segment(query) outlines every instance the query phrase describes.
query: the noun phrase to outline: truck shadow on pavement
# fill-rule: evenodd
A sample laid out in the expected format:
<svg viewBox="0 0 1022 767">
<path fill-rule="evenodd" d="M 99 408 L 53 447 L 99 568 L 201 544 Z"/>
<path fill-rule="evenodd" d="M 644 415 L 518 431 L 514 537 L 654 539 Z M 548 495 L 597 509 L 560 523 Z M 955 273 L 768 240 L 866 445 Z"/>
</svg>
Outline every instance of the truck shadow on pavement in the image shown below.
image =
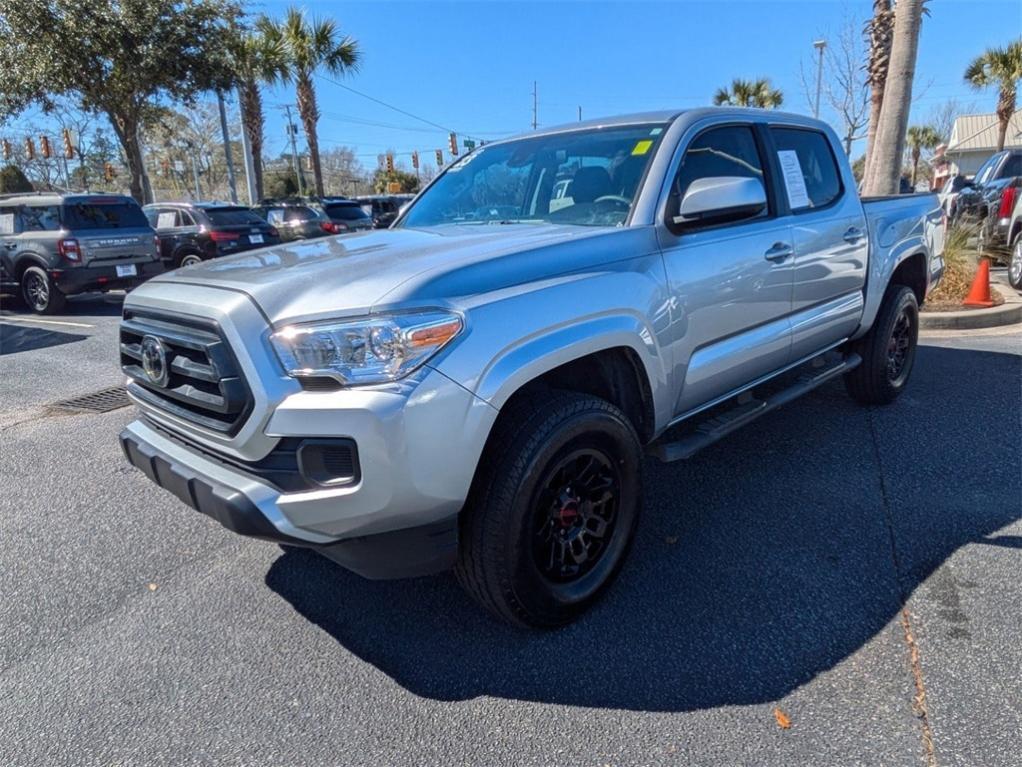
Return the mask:
<svg viewBox="0 0 1022 767">
<path fill-rule="evenodd" d="M 577 623 L 555 632 L 526 632 L 504 626 L 473 605 L 450 576 L 390 582 L 368 582 L 307 551 L 288 551 L 267 571 L 266 584 L 341 644 L 416 695 L 443 701 L 485 696 L 571 705 L 653 711 L 677 711 L 775 701 L 857 651 L 896 617 L 906 597 L 957 549 L 972 543 L 1005 546 L 1004 556 L 1017 556 L 1018 538 L 994 533 L 1022 516 L 1022 435 L 1019 422 L 1021 358 L 1003 354 L 921 346 L 911 389 L 892 407 L 864 410 L 847 399 L 839 383 L 794 404 L 682 464 L 647 463 L 644 517 L 628 563 L 605 599 Z M 937 616 L 927 630 L 968 637 L 967 616 Z"/>
</svg>

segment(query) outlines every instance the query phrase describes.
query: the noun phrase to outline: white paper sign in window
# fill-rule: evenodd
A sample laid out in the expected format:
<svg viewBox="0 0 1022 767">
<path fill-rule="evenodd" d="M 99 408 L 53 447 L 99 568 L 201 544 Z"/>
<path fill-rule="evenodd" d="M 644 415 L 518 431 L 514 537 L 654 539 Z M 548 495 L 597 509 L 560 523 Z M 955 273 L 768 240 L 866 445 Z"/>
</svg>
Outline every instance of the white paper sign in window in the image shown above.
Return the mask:
<svg viewBox="0 0 1022 767">
<path fill-rule="evenodd" d="M 4 214 L 0 214 L 0 234 L 14 234 L 14 213 L 6 213 Z"/>
<path fill-rule="evenodd" d="M 176 225 L 176 212 L 172 211 L 170 212 L 163 212 L 159 214 L 157 221 L 157 229 L 165 229 L 174 228 Z"/>
<path fill-rule="evenodd" d="M 805 180 L 797 153 L 793 150 L 779 150 L 777 153 L 785 183 L 789 205 L 794 210 L 807 208 L 811 205 L 808 195 Z"/>
</svg>

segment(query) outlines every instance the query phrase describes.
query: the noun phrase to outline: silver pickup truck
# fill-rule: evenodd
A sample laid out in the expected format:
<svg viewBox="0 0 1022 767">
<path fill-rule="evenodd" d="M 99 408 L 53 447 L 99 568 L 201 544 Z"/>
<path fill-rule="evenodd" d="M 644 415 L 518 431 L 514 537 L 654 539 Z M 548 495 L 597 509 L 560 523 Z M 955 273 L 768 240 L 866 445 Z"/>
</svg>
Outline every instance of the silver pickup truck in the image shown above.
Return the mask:
<svg viewBox="0 0 1022 767">
<path fill-rule="evenodd" d="M 839 375 L 853 398 L 865 404 L 888 404 L 906 387 L 915 357 L 919 306 L 943 271 L 941 211 L 933 194 L 861 201 L 838 138 L 825 123 L 779 112 L 715 108 L 634 115 L 555 128 L 487 145 L 455 161 L 405 209 L 390 229 L 277 246 L 183 268 L 150 281 L 127 296 L 120 333 L 121 363 L 141 415 L 120 436 L 127 459 L 160 486 L 237 533 L 316 550 L 370 579 L 419 575 L 452 568 L 469 593 L 494 614 L 520 625 L 553 626 L 572 620 L 603 592 L 623 563 L 639 519 L 645 454 L 676 461 Z"/>
</svg>

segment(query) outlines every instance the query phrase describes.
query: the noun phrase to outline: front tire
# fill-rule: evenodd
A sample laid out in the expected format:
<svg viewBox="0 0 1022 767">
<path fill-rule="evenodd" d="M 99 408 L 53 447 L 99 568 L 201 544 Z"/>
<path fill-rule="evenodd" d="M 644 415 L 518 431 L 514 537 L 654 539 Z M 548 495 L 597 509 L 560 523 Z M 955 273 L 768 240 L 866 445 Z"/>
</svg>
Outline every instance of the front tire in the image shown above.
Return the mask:
<svg viewBox="0 0 1022 767">
<path fill-rule="evenodd" d="M 66 303 L 65 297 L 43 268 L 36 266 L 29 266 L 22 274 L 20 280 L 21 297 L 30 310 L 38 314 L 54 314 L 62 310 Z"/>
<path fill-rule="evenodd" d="M 844 376 L 846 388 L 851 397 L 862 404 L 880 405 L 892 403 L 906 387 L 914 364 L 919 330 L 919 316 L 917 298 L 910 287 L 899 285 L 889 285 L 873 326 L 867 334 L 851 345 L 851 351 L 859 354 L 862 358 L 861 364 Z"/>
<path fill-rule="evenodd" d="M 480 604 L 499 617 L 518 626 L 551 628 L 573 621 L 606 591 L 627 555 L 641 509 L 641 476 L 643 455 L 639 438 L 626 416 L 612 404 L 591 395 L 552 390 L 520 401 L 501 415 L 483 458 L 469 503 L 463 514 L 459 560 L 454 571 L 463 587 Z"/>
<path fill-rule="evenodd" d="M 1022 290 L 1022 234 L 1019 234 L 1016 238 L 1009 262 L 1008 273 L 1008 277 L 1010 285 L 1017 290 Z"/>
</svg>

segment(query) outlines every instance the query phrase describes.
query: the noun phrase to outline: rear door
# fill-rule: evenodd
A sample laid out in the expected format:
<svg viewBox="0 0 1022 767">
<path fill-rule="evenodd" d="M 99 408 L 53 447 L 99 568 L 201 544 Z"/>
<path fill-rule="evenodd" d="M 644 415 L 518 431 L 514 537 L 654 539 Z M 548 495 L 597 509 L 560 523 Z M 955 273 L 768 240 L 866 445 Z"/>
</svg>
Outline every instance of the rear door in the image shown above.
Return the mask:
<svg viewBox="0 0 1022 767">
<path fill-rule="evenodd" d="M 854 188 L 844 180 L 832 143 L 823 131 L 804 127 L 772 125 L 770 131 L 779 175 L 784 183 L 786 203 L 791 215 L 795 251 L 792 314 L 792 360 L 800 359 L 848 337 L 858 326 L 862 316 L 868 251 L 865 214 Z"/>
<path fill-rule="evenodd" d="M 130 259 L 135 261 L 156 260 L 155 234 L 142 210 L 137 203 L 120 198 L 91 197 L 87 198 L 71 198 L 65 201 L 61 214 L 62 223 L 73 238 L 77 239 L 86 265 L 97 265 Z"/>
<path fill-rule="evenodd" d="M 672 321 L 679 339 L 673 344 L 675 380 L 681 383 L 675 413 L 689 412 L 783 367 L 789 360 L 793 252 L 790 223 L 777 203 L 775 188 L 765 156 L 764 137 L 749 124 L 737 123 L 709 127 L 695 136 L 685 149 L 672 182 L 670 195 L 681 199 L 693 180 L 716 177 L 740 177 L 760 180 L 769 201 L 766 209 L 746 217 L 702 226 L 691 225 L 679 234 L 662 225 L 658 229 L 672 297 Z"/>
</svg>

